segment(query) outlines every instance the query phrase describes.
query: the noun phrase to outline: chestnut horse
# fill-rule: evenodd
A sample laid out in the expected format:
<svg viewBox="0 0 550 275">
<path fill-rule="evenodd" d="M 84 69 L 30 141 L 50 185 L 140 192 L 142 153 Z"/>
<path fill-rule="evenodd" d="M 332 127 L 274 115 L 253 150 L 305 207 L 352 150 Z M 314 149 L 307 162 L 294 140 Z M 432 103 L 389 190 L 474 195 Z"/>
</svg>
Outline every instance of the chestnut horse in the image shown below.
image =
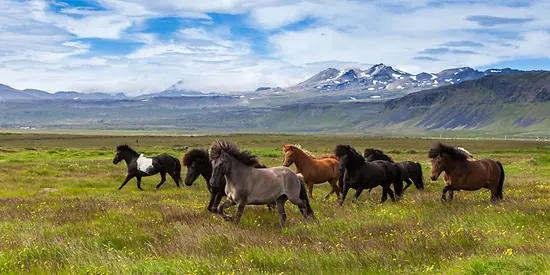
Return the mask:
<svg viewBox="0 0 550 275">
<path fill-rule="evenodd" d="M 432 146 L 427 156 L 432 159 L 431 179 L 435 181 L 443 171 L 448 175 L 449 179 L 442 191 L 442 200 L 446 201 L 446 192 L 463 190 L 472 191 L 484 188 L 491 190 L 491 200 L 495 201 L 503 198 L 504 170 L 500 162 L 489 159 L 469 160 L 472 156 L 463 150 L 438 142 Z M 451 192 L 450 201 L 454 198 Z"/>
<path fill-rule="evenodd" d="M 326 195 L 325 199 L 329 198 L 330 194 L 336 193 L 338 199 L 340 199 L 340 190 L 337 184 L 341 174 L 338 168 L 339 162 L 334 155 L 330 155 L 317 158 L 313 157 L 309 152 L 303 150 L 300 146 L 287 144 L 283 148 L 284 157 L 283 164 L 284 166 L 288 167 L 294 163 L 296 166 L 296 173 L 301 173 L 306 183 L 308 191 L 309 198 L 312 198 L 313 185 L 326 182 L 329 182 L 332 188 L 331 192 Z"/>
</svg>

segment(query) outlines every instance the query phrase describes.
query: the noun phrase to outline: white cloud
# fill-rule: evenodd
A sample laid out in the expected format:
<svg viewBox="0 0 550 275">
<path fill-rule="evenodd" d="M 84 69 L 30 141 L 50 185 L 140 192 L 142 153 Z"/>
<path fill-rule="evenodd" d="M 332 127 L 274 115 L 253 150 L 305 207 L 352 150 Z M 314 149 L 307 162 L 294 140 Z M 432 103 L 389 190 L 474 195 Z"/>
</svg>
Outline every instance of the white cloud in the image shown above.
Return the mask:
<svg viewBox="0 0 550 275">
<path fill-rule="evenodd" d="M 183 79 L 190 90 L 227 91 L 252 90 L 259 86 L 288 86 L 296 83 L 327 67 L 343 68 L 353 66 L 363 67 L 382 62 L 410 72 L 434 71 L 457 66 L 483 66 L 510 59 L 549 57 L 550 39 L 549 29 L 550 19 L 546 14 L 550 7 L 550 3 L 541 1 L 518 7 L 511 7 L 490 2 L 466 3 L 459 1 L 450 1 L 428 6 L 429 0 L 353 1 L 230 0 L 196 1 L 100 0 L 96 2 L 105 9 L 71 7 L 61 2 L 0 0 L 0 82 L 19 88 L 37 88 L 51 91 L 64 90 L 121 92 L 137 94 L 159 91 Z M 232 26 L 216 22 L 206 13 L 240 14 L 247 17 L 247 28 L 253 28 L 267 36 L 267 54 L 254 54 L 256 38 L 239 36 L 232 32 Z M 148 19 L 169 16 L 190 18 L 198 23 L 171 34 L 143 33 Z M 90 44 L 77 41 L 81 38 L 93 38 L 139 42 L 144 44 L 128 54 L 99 54 Z M 448 41 L 472 41 L 486 45 L 478 48 L 460 47 L 478 54 L 456 54 L 451 51 L 436 56 L 440 61 L 415 60 L 421 50 L 438 47 Z M 484 27 L 465 18 L 492 14 L 513 18 L 533 18 L 531 22 Z M 57 13 L 48 3 L 62 7 Z M 303 19 L 308 19 L 309 24 L 298 27 Z M 511 47 L 502 44 L 516 45 Z"/>
<path fill-rule="evenodd" d="M 431 6 L 399 12 L 391 8 L 382 7 L 376 3 L 362 3 L 354 1 L 335 2 L 307 2 L 307 1 L 281 7 L 259 9 L 252 13 L 253 23 L 269 28 L 281 28 L 307 18 L 315 18 L 314 24 L 294 31 L 283 31 L 273 35 L 269 40 L 275 50 L 274 56 L 286 62 L 297 64 L 320 62 L 326 60 L 351 60 L 361 63 L 375 63 L 384 62 L 404 69 L 410 68 L 415 72 L 426 70 L 438 71 L 445 68 L 459 66 L 482 66 L 513 58 L 532 58 L 548 56 L 547 31 L 532 31 L 543 25 L 548 29 L 550 22 L 545 14 L 549 7 L 547 3 L 536 3 L 532 6 L 514 7 L 504 6 L 489 2 L 477 3 L 447 2 L 437 6 Z M 413 59 L 424 49 L 437 47 L 446 42 L 456 40 L 481 42 L 487 46 L 476 50 L 479 54 L 458 54 L 454 52 L 437 56 L 440 62 Z M 510 24 L 485 27 L 465 19 L 470 15 L 497 14 L 501 17 L 520 18 L 531 18 L 536 20 L 522 24 Z M 404 3 L 418 8 L 426 1 L 409 1 Z M 517 39 L 502 38 L 500 34 L 514 34 L 518 35 Z M 518 48 L 502 47 L 502 43 L 512 43 Z"/>
</svg>

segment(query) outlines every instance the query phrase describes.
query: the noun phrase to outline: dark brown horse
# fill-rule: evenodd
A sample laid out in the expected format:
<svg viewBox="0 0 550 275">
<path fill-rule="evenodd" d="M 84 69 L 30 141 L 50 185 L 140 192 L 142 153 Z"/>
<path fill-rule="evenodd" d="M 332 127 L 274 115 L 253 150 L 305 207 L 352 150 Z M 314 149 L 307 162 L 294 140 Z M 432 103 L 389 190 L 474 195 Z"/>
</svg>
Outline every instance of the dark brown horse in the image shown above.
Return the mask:
<svg viewBox="0 0 550 275">
<path fill-rule="evenodd" d="M 448 175 L 449 181 L 442 191 L 442 200 L 446 200 L 446 193 L 449 191 L 457 191 L 461 190 L 472 191 L 484 188 L 491 190 L 491 200 L 495 201 L 503 198 L 504 169 L 500 162 L 489 159 L 469 160 L 471 156 L 463 150 L 458 149 L 452 146 L 437 142 L 432 147 L 427 156 L 432 159 L 431 179 L 435 181 L 443 171 Z M 451 192 L 450 201 L 454 198 Z"/>
</svg>

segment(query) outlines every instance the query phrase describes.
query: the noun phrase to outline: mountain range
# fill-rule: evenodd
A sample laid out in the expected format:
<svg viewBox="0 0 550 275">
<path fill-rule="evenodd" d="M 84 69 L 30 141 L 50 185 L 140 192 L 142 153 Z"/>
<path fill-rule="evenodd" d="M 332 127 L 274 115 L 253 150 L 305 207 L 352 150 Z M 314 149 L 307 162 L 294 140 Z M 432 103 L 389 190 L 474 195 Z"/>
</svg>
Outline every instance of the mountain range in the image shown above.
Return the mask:
<svg viewBox="0 0 550 275">
<path fill-rule="evenodd" d="M 381 63 L 373 66 L 367 69 L 351 68 L 340 70 L 333 68 L 329 68 L 322 71 L 302 82 L 284 89 L 274 89 L 273 92 L 279 93 L 283 92 L 315 95 L 340 94 L 351 95 L 366 94 L 373 98 L 389 98 L 406 94 L 411 92 L 455 84 L 492 75 L 505 75 L 521 73 L 522 71 L 508 68 L 502 69 L 490 69 L 483 71 L 479 71 L 469 67 L 447 69 L 437 73 L 430 73 L 424 72 L 417 74 L 411 74 Z M 264 90 L 263 93 L 268 93 L 272 90 Z"/>
<path fill-rule="evenodd" d="M 414 75 L 383 64 L 378 64 L 367 69 L 350 68 L 345 70 L 327 69 L 298 84 L 284 88 L 262 87 L 250 92 L 227 94 L 204 93 L 185 89 L 184 83 L 180 82 L 160 92 L 133 97 L 122 94 L 63 92 L 51 93 L 34 89 L 18 90 L 0 84 L 0 128 L 45 129 L 119 129 L 149 130 L 176 129 L 193 132 L 307 132 L 330 133 L 425 134 L 440 130 L 471 133 L 522 135 L 529 133 L 546 134 L 550 124 L 550 71 L 520 71 L 507 68 L 481 71 L 466 67 L 444 70 L 438 73 L 421 73 Z"/>
<path fill-rule="evenodd" d="M 336 98 L 326 98 L 332 100 L 338 100 L 347 99 L 351 96 L 356 99 L 381 98 L 387 99 L 402 96 L 411 92 L 464 82 L 464 81 L 477 79 L 491 75 L 504 75 L 520 73 L 523 71 L 508 68 L 502 69 L 492 69 L 481 71 L 468 67 L 448 69 L 437 73 L 428 73 L 424 72 L 414 75 L 381 63 L 367 69 L 351 68 L 340 70 L 333 68 L 325 69 L 306 80 L 290 87 L 280 88 L 261 87 L 252 92 L 236 94 L 248 97 L 271 97 L 292 94 L 293 100 L 300 100 L 328 95 Z M 186 89 L 184 81 L 179 81 L 168 88 L 159 92 L 132 97 L 121 93 L 114 94 L 104 93 L 84 93 L 73 91 L 64 91 L 53 93 L 35 89 L 18 90 L 0 83 L 0 100 L 41 100 L 48 99 L 53 100 L 57 99 L 70 100 L 101 100 L 142 99 L 158 97 L 170 97 L 216 95 L 216 93 L 206 93 Z"/>
</svg>

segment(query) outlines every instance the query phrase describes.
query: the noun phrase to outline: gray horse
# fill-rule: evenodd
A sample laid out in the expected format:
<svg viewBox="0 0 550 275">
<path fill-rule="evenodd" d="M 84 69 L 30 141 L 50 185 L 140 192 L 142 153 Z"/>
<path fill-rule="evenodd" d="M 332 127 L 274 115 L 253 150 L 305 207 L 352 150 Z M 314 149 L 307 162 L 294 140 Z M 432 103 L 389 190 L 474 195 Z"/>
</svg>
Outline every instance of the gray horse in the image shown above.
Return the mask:
<svg viewBox="0 0 550 275">
<path fill-rule="evenodd" d="M 219 211 L 222 216 L 227 220 L 233 220 L 238 223 L 244 211 L 245 205 L 261 205 L 276 202 L 281 219 L 281 226 L 286 220 L 286 216 L 284 205 L 287 200 L 298 206 L 302 214 L 306 219 L 314 214 L 309 203 L 303 179 L 288 168 L 283 166 L 278 167 L 257 169 L 253 166 L 258 164 L 257 158 L 248 151 L 240 151 L 238 147 L 233 143 L 228 141 L 215 141 L 210 148 L 210 157 L 213 169 L 212 176 L 209 183 L 214 187 L 218 186 L 224 176 L 226 180 L 226 184 L 225 191 L 227 195 L 227 200 L 220 206 Z M 238 209 L 234 218 L 225 214 L 224 209 L 237 204 Z"/>
</svg>

